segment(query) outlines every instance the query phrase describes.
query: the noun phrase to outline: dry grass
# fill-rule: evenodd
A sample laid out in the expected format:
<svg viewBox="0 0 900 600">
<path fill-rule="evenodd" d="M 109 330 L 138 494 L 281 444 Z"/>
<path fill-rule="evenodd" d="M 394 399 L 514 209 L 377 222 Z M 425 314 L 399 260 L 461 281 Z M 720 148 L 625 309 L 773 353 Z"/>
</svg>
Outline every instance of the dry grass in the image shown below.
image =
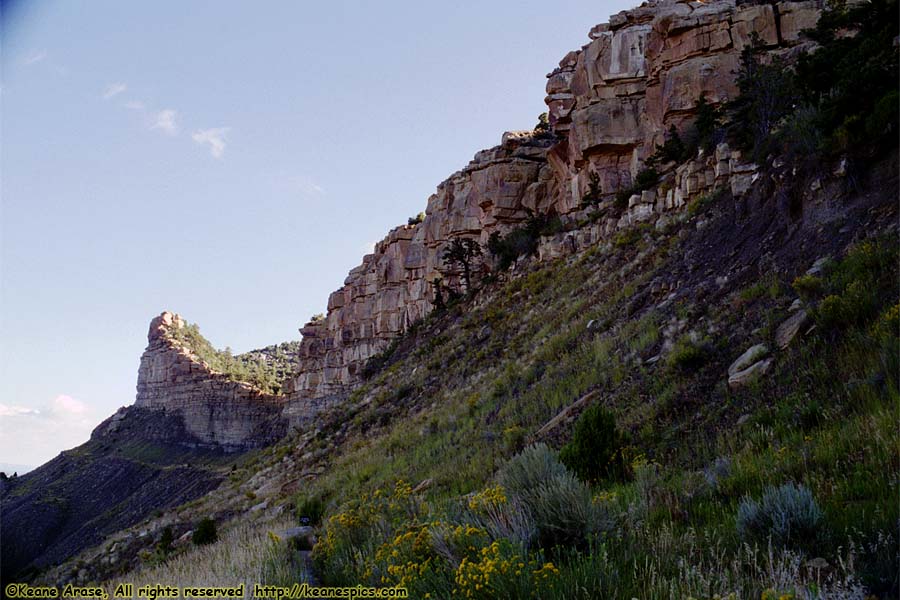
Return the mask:
<svg viewBox="0 0 900 600">
<path fill-rule="evenodd" d="M 252 597 L 253 584 L 260 583 L 285 585 L 304 581 L 306 575 L 294 565 L 288 544 L 278 537 L 278 533 L 294 525 L 288 518 L 268 523 L 242 523 L 221 534 L 218 542 L 205 546 L 193 547 L 157 566 L 147 567 L 107 583 L 106 588 L 110 596 L 118 583 L 133 583 L 136 589 L 144 585 L 203 586 L 235 586 L 244 582 L 246 597 Z"/>
</svg>

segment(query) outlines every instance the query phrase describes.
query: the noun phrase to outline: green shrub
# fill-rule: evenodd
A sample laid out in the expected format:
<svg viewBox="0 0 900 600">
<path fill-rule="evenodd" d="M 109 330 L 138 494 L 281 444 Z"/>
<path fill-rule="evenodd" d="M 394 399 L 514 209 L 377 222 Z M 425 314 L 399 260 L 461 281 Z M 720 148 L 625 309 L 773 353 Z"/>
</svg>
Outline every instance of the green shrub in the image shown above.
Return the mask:
<svg viewBox="0 0 900 600">
<path fill-rule="evenodd" d="M 638 194 L 655 186 L 659 179 L 659 173 L 652 167 L 647 167 L 638 172 L 631 186 L 621 189 L 616 194 L 615 204 L 618 209 L 623 210 L 627 208 L 629 198 L 634 194 Z"/>
<path fill-rule="evenodd" d="M 215 542 L 218 540 L 218 536 L 215 523 L 211 518 L 203 518 L 193 532 L 192 537 L 193 543 L 198 546 L 210 544 Z"/>
<path fill-rule="evenodd" d="M 695 127 L 697 135 L 697 144 L 707 153 L 712 152 L 723 137 L 722 132 L 722 111 L 720 107 L 715 107 L 706 100 L 705 92 L 700 97 L 695 108 L 697 116 L 695 123 Z"/>
<path fill-rule="evenodd" d="M 687 337 L 683 337 L 677 341 L 667 357 L 667 364 L 672 368 L 685 372 L 689 372 L 694 371 L 703 366 L 709 358 L 709 351 L 705 345 L 699 344 L 694 342 Z"/>
<path fill-rule="evenodd" d="M 567 471 L 543 482 L 530 492 L 526 501 L 536 525 L 541 545 L 546 548 L 563 545 L 568 546 L 581 546 L 590 540 L 594 534 L 609 528 L 609 520 L 603 510 L 593 503 L 590 490 L 586 484 L 578 479 L 571 473 Z"/>
<path fill-rule="evenodd" d="M 503 441 L 505 450 L 511 453 L 521 450 L 526 438 L 525 430 L 519 426 L 511 426 L 504 429 L 503 434 Z"/>
<path fill-rule="evenodd" d="M 770 538 L 774 545 L 781 547 L 789 546 L 801 548 L 810 546 L 819 536 L 823 515 L 812 494 L 805 486 L 789 483 L 779 487 L 769 486 L 764 493 L 760 502 L 746 496 L 739 506 L 736 521 L 738 535 L 745 541 L 767 542 Z"/>
<path fill-rule="evenodd" d="M 848 327 L 865 325 L 876 318 L 886 305 L 896 297 L 895 266 L 896 257 L 889 242 L 866 241 L 851 249 L 846 256 L 832 267 L 824 287 L 827 294 L 815 309 L 814 314 L 817 323 L 823 330 L 832 331 L 844 329 Z"/>
<path fill-rule="evenodd" d="M 365 363 L 361 372 L 361 375 L 364 380 L 369 380 L 377 373 L 381 371 L 390 361 L 399 346 L 400 338 L 394 338 L 383 351 L 370 357 Z"/>
<path fill-rule="evenodd" d="M 498 482 L 510 493 L 518 495 L 526 495 L 535 489 L 541 484 L 565 473 L 566 469 L 555 452 L 542 442 L 528 447 L 508 461 L 498 472 Z"/>
<path fill-rule="evenodd" d="M 593 206 L 597 205 L 600 201 L 602 197 L 602 191 L 599 174 L 595 172 L 591 172 L 589 175 L 589 183 L 588 190 L 582 198 L 582 207 Z"/>
<path fill-rule="evenodd" d="M 617 234 L 613 241 L 613 245 L 617 248 L 624 248 L 632 245 L 642 238 L 642 233 L 640 229 L 632 227 L 625 230 Z"/>
<path fill-rule="evenodd" d="M 303 525 L 316 526 L 320 524 L 325 511 L 325 503 L 321 497 L 317 496 L 298 496 L 295 500 L 295 512 L 299 522 Z"/>
<path fill-rule="evenodd" d="M 534 133 L 539 135 L 546 134 L 550 133 L 550 126 L 548 112 L 544 112 L 539 114 L 537 123 L 533 129 Z"/>
<path fill-rule="evenodd" d="M 824 289 L 824 282 L 821 278 L 814 275 L 805 274 L 795 278 L 792 284 L 793 288 L 802 299 L 808 301 L 820 295 Z"/>
<path fill-rule="evenodd" d="M 172 544 L 174 540 L 174 537 L 171 526 L 167 526 L 163 529 L 160 540 L 157 546 L 158 551 L 165 555 L 172 551 Z"/>
<path fill-rule="evenodd" d="M 608 523 L 605 512 L 593 504 L 589 487 L 573 475 L 550 448 L 541 443 L 530 446 L 514 457 L 499 470 L 498 477 L 502 487 L 511 497 L 496 505 L 502 510 L 504 516 L 493 520 L 501 523 L 522 521 L 518 516 L 523 505 L 535 526 L 541 545 L 548 548 L 558 545 L 579 545 L 586 542 L 592 534 L 607 529 Z M 521 526 L 517 529 L 525 531 L 527 527 Z"/>
<path fill-rule="evenodd" d="M 624 438 L 617 428 L 613 415 L 600 405 L 593 405 L 586 410 L 577 421 L 572 439 L 560 452 L 560 461 L 586 482 L 593 482 L 608 480 L 622 480 L 625 476 L 625 463 L 623 455 Z"/>
<path fill-rule="evenodd" d="M 665 139 L 663 146 L 657 146 L 654 153 L 646 162 L 651 165 L 661 165 L 670 162 L 680 163 L 689 159 L 697 149 L 688 146 L 683 142 L 679 133 L 674 124 L 671 124 Z"/>
<path fill-rule="evenodd" d="M 521 256 L 530 256 L 536 253 L 540 237 L 558 233 L 564 229 L 559 215 L 551 214 L 538 214 L 528 211 L 528 216 L 523 226 L 510 231 L 505 237 L 494 231 L 488 239 L 487 249 L 497 262 L 499 270 L 506 270 Z"/>
</svg>

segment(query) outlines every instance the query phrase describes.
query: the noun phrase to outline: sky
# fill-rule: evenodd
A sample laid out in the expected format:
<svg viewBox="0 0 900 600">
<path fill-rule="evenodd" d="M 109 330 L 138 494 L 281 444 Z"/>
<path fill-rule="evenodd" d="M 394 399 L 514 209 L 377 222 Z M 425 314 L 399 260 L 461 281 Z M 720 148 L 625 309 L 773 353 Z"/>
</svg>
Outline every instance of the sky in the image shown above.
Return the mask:
<svg viewBox="0 0 900 600">
<path fill-rule="evenodd" d="M 588 42 L 588 29 L 634 2 L 520 0 L 515 2 L 359 2 L 70 1 L 20 2 L 1 0 L 0 11 L 0 463 L 35 466 L 88 439 L 91 429 L 117 409 L 134 402 L 137 370 L 151 318 L 169 309 L 196 323 L 215 346 L 240 352 L 300 337 L 297 329 L 312 315 L 325 310 L 327 298 L 388 230 L 423 210 L 438 183 L 467 164 L 478 150 L 498 144 L 503 131 L 532 128 L 544 110 L 545 76 L 567 52 Z"/>
</svg>

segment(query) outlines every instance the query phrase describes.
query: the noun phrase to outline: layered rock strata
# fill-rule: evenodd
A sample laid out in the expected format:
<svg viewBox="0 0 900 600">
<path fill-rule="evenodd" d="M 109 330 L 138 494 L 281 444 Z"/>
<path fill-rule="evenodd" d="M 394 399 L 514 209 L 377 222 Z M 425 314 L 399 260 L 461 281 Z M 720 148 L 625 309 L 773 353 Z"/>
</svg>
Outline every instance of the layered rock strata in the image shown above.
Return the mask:
<svg viewBox="0 0 900 600">
<path fill-rule="evenodd" d="M 468 165 L 439 185 L 435 194 L 429 198 L 423 221 L 395 228 L 348 274 L 343 287 L 329 296 L 326 318 L 307 323 L 301 330 L 300 368 L 285 387 L 290 399 L 286 414 L 295 422 L 311 416 L 318 410 L 342 399 L 352 384 L 358 382 L 364 363 L 433 309 L 434 279 L 441 279 L 444 288 L 462 291 L 464 286 L 458 271 L 442 263 L 442 253 L 451 240 L 458 237 L 476 239 L 484 246 L 493 231 L 505 232 L 525 220 L 529 212 L 546 213 L 553 210 L 552 201 L 557 196 L 554 180 L 545 155 L 556 139 L 549 135 L 536 136 L 529 132 L 507 132 L 498 146 L 478 153 Z M 476 280 L 489 266 L 477 259 L 473 267 Z"/>
<path fill-rule="evenodd" d="M 169 312 L 165 312 L 151 321 L 148 337 L 148 345 L 142 356 L 139 368 L 135 406 L 177 414 L 183 418 L 186 430 L 203 443 L 232 451 L 262 446 L 277 440 L 287 431 L 281 415 L 284 405 L 284 397 L 262 393 L 248 383 L 233 381 L 223 374 L 214 371 L 188 348 L 179 342 L 173 332 L 185 326 L 185 321 L 179 316 Z"/>
<path fill-rule="evenodd" d="M 591 173 L 597 173 L 604 193 L 611 193 L 630 184 L 646 158 L 652 154 L 671 125 L 682 131 L 692 120 L 701 94 L 715 107 L 736 97 L 741 52 L 756 38 L 759 49 L 771 54 L 790 56 L 811 45 L 801 33 L 817 23 L 822 3 L 813 0 L 797 2 L 746 3 L 724 0 L 703 3 L 663 0 L 619 13 L 590 31 L 591 42 L 576 51 L 570 52 L 548 76 L 546 101 L 553 130 L 565 138 L 549 154 L 562 194 L 555 204 L 573 210 L 587 191 Z"/>
<path fill-rule="evenodd" d="M 716 107 L 737 96 L 736 78 L 742 50 L 755 40 L 763 53 L 790 57 L 811 46 L 801 33 L 818 22 L 821 1 L 749 3 L 721 0 L 706 3 L 660 0 L 618 14 L 589 32 L 590 43 L 566 55 L 548 78 L 547 97 L 552 136 L 521 132 L 505 133 L 500 146 L 479 153 L 467 167 L 443 182 L 429 200 L 424 222 L 395 228 L 329 298 L 327 317 L 303 326 L 299 369 L 286 386 L 289 399 L 286 415 L 294 422 L 310 417 L 324 406 L 340 401 L 359 379 L 364 363 L 432 309 L 433 281 L 437 278 L 459 289 L 459 275 L 441 263 L 442 250 L 455 237 L 475 238 L 484 245 L 493 231 L 504 232 L 525 220 L 528 211 L 561 215 L 567 223 L 585 222 L 587 215 L 580 205 L 595 173 L 606 201 L 631 182 L 672 124 L 682 132 L 692 123 L 700 96 Z M 625 226 L 658 220 L 665 212 L 678 211 L 702 195 L 727 187 L 739 199 L 758 177 L 756 166 L 722 143 L 710 156 L 701 156 L 664 173 L 657 187 L 632 196 L 623 212 L 541 241 L 540 259 L 552 258 L 597 243 Z M 490 266 L 477 264 L 478 272 Z"/>
</svg>

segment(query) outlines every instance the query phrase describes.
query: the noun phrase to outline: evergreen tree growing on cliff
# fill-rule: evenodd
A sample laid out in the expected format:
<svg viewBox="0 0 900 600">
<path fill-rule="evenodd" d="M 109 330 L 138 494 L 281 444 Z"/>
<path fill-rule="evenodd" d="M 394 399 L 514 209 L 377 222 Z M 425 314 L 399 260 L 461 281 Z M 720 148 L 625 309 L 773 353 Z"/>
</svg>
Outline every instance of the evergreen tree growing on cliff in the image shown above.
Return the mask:
<svg viewBox="0 0 900 600">
<path fill-rule="evenodd" d="M 718 143 L 722 140 L 721 121 L 721 110 L 708 102 L 705 93 L 699 97 L 696 107 L 696 112 L 697 116 L 695 124 L 699 146 L 707 153 L 713 151 Z"/>
<path fill-rule="evenodd" d="M 740 148 L 749 152 L 754 160 L 761 163 L 772 149 L 770 134 L 780 120 L 792 110 L 794 101 L 797 97 L 794 74 L 780 59 L 776 58 L 769 64 L 763 64 L 757 56 L 763 43 L 755 32 L 751 37 L 751 43 L 742 50 L 741 67 L 737 79 L 740 96 L 731 103 L 733 134 Z"/>
<path fill-rule="evenodd" d="M 441 277 L 437 277 L 432 281 L 432 285 L 434 289 L 434 305 L 437 310 L 445 309 L 445 302 L 443 292 L 443 281 Z"/>
<path fill-rule="evenodd" d="M 465 283 L 466 291 L 471 293 L 471 269 L 474 259 L 482 255 L 482 250 L 480 245 L 474 239 L 469 239 L 455 238 L 445 250 L 442 255 L 442 260 L 449 266 L 459 266 L 463 271 L 463 278 Z"/>
</svg>

